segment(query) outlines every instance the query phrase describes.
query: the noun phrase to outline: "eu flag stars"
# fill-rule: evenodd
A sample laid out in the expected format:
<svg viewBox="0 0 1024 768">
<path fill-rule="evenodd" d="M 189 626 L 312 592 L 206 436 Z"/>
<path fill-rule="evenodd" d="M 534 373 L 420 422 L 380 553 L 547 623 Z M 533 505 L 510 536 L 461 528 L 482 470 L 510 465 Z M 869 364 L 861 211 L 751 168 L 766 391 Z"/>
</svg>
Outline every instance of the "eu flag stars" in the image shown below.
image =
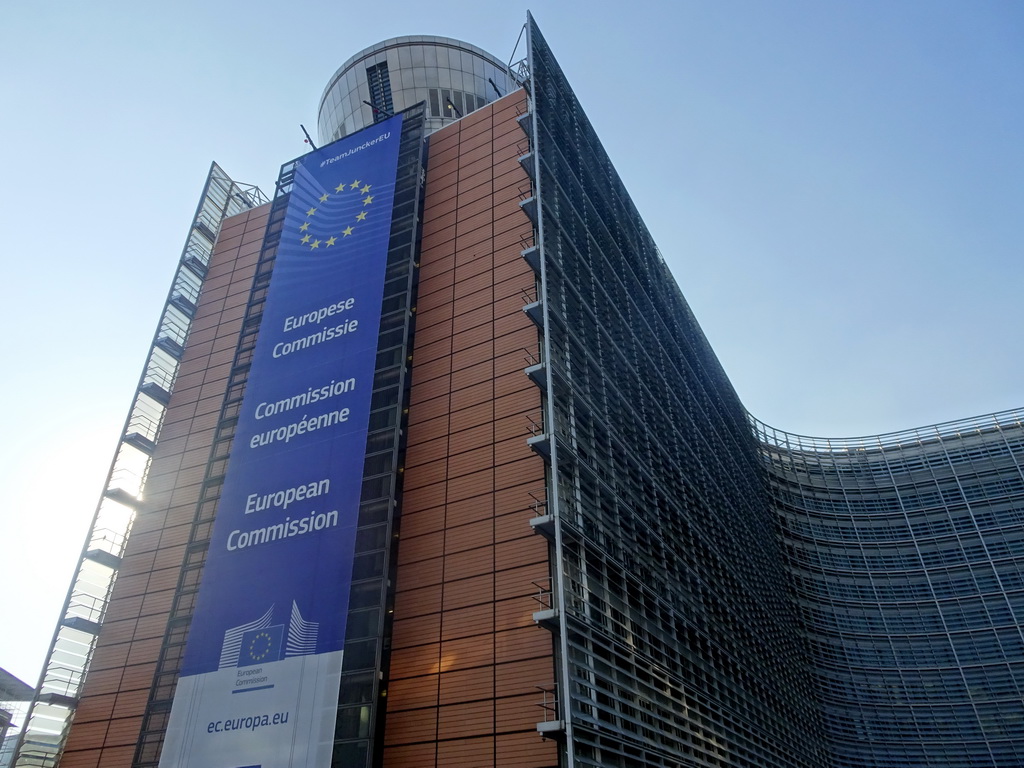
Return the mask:
<svg viewBox="0 0 1024 768">
<path fill-rule="evenodd" d="M 302 245 L 308 245 L 311 251 L 321 247 L 328 248 L 336 244 L 338 238 L 347 238 L 356 231 L 356 225 L 367 220 L 367 207 L 373 203 L 374 196 L 370 194 L 372 185 L 356 179 L 349 183 L 341 182 L 334 188 L 333 193 L 325 192 L 318 198 L 319 206 L 312 206 L 305 212 L 306 220 L 299 226 L 298 231 L 302 235 L 299 241 Z M 348 218 L 347 212 L 360 203 L 359 210 L 354 217 L 354 221 L 338 231 L 334 229 L 341 220 Z M 333 198 L 339 198 L 331 202 L 331 208 L 321 211 L 321 225 L 311 231 L 311 225 L 317 212 Z M 345 192 L 354 193 L 360 197 L 351 197 Z"/>
</svg>

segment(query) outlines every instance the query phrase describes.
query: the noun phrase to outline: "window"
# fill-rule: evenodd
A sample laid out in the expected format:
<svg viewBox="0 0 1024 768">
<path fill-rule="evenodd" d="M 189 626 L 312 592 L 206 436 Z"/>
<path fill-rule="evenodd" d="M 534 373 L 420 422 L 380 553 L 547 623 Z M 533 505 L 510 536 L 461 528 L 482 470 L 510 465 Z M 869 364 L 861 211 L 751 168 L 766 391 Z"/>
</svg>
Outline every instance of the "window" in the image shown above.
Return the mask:
<svg viewBox="0 0 1024 768">
<path fill-rule="evenodd" d="M 386 61 L 369 67 L 366 71 L 371 103 L 374 107 L 374 122 L 379 122 L 387 118 L 394 110 L 389 73 Z"/>
</svg>

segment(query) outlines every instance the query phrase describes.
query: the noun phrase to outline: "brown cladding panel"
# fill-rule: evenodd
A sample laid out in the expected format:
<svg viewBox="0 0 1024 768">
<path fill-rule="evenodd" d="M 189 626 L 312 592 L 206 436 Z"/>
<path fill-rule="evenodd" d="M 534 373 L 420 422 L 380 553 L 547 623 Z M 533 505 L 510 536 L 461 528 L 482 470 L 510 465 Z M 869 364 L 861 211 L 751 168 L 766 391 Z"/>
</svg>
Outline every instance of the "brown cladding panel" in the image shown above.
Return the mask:
<svg viewBox="0 0 1024 768">
<path fill-rule="evenodd" d="M 423 510 L 414 514 L 406 514 L 402 520 L 402 532 L 409 537 L 434 532 L 443 528 L 445 524 L 443 507 L 427 510 Z"/>
<path fill-rule="evenodd" d="M 408 618 L 395 621 L 392 639 L 392 646 L 396 649 L 440 642 L 440 613 L 432 613 L 424 616 Z"/>
<path fill-rule="evenodd" d="M 65 752 L 73 752 L 77 750 L 93 750 L 103 746 L 110 720 L 105 719 L 97 722 L 88 722 L 72 731 L 68 739 Z"/>
<path fill-rule="evenodd" d="M 438 714 L 438 727 L 437 734 L 439 739 L 452 739 L 472 737 L 477 737 L 494 733 L 495 729 L 495 711 L 494 703 L 490 700 L 485 701 L 474 701 L 440 706 Z M 489 749 L 493 748 L 490 744 Z"/>
<path fill-rule="evenodd" d="M 543 739 L 535 732 L 531 733 L 521 732 L 522 733 L 502 734 L 496 740 L 495 766 L 516 766 L 516 768 L 546 768 L 555 765 L 555 751 L 551 741 Z"/>
<path fill-rule="evenodd" d="M 459 580 L 480 575 L 490 576 L 495 566 L 495 560 L 493 547 L 485 546 L 466 551 L 455 557 L 450 556 L 445 558 L 444 575 L 445 581 Z"/>
<path fill-rule="evenodd" d="M 66 749 L 60 764 L 63 768 L 99 768 L 100 764 L 101 750 L 97 749 L 80 749 L 76 744 L 73 750 L 69 739 L 69 748 Z"/>
<path fill-rule="evenodd" d="M 134 746 L 137 740 L 139 731 L 141 727 L 142 716 L 128 718 L 120 718 L 111 720 L 109 725 L 105 742 L 105 747 L 128 745 Z"/>
<path fill-rule="evenodd" d="M 401 679 L 392 681 L 388 690 L 388 701 L 390 706 L 397 710 L 419 709 L 425 707 L 436 707 L 438 703 L 438 675 L 431 675 L 422 677 Z"/>
<path fill-rule="evenodd" d="M 554 676 L 551 634 L 532 622 L 537 584 L 548 576 L 548 544 L 528 525 L 544 495 L 545 465 L 527 446 L 532 421 L 540 422 L 541 395 L 523 372 L 538 348 L 538 332 L 521 308 L 535 293 L 535 276 L 518 252 L 532 241 L 532 226 L 517 204 L 530 181 L 516 160 L 528 144 L 514 118 L 526 108 L 521 91 L 478 111 L 432 135 L 430 140 L 413 366 L 396 589 L 395 621 L 385 737 L 384 768 L 455 768 L 553 766 L 558 762 L 555 742 L 540 739 L 535 723 L 543 717 L 538 686 L 550 686 Z"/>
<path fill-rule="evenodd" d="M 485 766 L 494 765 L 494 744 L 492 738 L 474 738 L 443 741 L 438 744 L 438 765 L 454 768 L 470 768 L 476 766 Z"/>
<path fill-rule="evenodd" d="M 488 667 L 449 672 L 440 675 L 439 700 L 441 704 L 450 704 L 478 700 L 485 700 L 489 702 L 494 698 L 495 692 L 494 674 L 492 669 Z"/>
<path fill-rule="evenodd" d="M 460 608 L 447 608 L 443 614 L 443 620 L 441 638 L 444 641 L 480 635 L 492 635 L 494 630 L 494 623 L 493 618 L 494 610 L 492 602 Z M 489 637 L 480 641 L 491 643 Z"/>
<path fill-rule="evenodd" d="M 388 768 L 437 768 L 437 745 L 433 739 L 430 743 L 414 744 L 406 746 L 392 747 L 386 746 L 384 752 L 384 765 Z"/>
<path fill-rule="evenodd" d="M 390 671 L 391 679 L 397 679 L 427 675 L 437 674 L 442 668 L 440 643 L 434 642 L 421 645 L 415 645 L 400 651 L 395 651 L 392 656 Z"/>
<path fill-rule="evenodd" d="M 495 626 L 498 631 L 508 630 L 534 625 L 533 614 L 540 607 L 535 594 L 527 595 L 500 601 L 496 604 Z"/>
<path fill-rule="evenodd" d="M 110 718 L 113 708 L 116 694 L 108 694 L 93 696 L 87 701 L 81 702 L 76 710 L 75 717 L 75 721 L 80 723 L 96 721 L 106 721 Z"/>
<path fill-rule="evenodd" d="M 99 765 L 103 768 L 130 768 L 135 752 L 135 744 L 129 746 L 105 747 L 102 752 Z M 62 768 L 66 764 L 63 757 L 61 763 Z"/>
</svg>

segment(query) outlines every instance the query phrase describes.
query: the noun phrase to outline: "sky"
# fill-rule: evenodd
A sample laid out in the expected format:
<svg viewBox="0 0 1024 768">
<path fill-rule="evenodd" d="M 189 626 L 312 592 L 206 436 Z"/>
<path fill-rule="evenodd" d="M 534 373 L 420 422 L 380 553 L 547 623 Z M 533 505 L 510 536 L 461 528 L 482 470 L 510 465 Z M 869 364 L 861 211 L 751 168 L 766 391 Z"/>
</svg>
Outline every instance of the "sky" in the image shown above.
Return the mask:
<svg viewBox="0 0 1024 768">
<path fill-rule="evenodd" d="M 805 435 L 840 437 L 893 431 L 1024 406 L 1024 330 L 1020 298 L 1024 277 L 1024 5 L 1014 0 L 677 0 L 673 2 L 537 1 L 530 7 L 746 407 L 769 425 Z M 35 684 L 97 502 L 211 160 L 237 179 L 272 191 L 279 164 L 305 151 L 299 123 L 315 131 L 318 101 L 331 75 L 351 54 L 382 39 L 407 34 L 436 34 L 467 40 L 509 61 L 529 6 L 521 2 L 270 3 L 263 0 L 153 2 L 0 3 L 0 143 L 6 175 L 0 194 L 6 296 L 0 307 L 4 335 L 0 390 L 0 487 L 8 501 L 0 512 L 0 562 L 4 567 L 0 666 Z"/>
</svg>

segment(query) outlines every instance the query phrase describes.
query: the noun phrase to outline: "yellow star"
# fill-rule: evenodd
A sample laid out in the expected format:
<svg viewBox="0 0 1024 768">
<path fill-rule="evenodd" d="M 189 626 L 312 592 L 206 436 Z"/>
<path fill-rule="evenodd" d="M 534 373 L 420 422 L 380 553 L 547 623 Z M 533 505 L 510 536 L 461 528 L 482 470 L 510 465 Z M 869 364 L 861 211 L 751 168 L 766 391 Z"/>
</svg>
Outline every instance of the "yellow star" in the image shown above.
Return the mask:
<svg viewBox="0 0 1024 768">
<path fill-rule="evenodd" d="M 361 184 L 361 180 L 355 180 L 350 186 L 351 189 L 355 189 L 359 188 Z"/>
<path fill-rule="evenodd" d="M 356 217 L 357 221 L 361 221 L 365 220 L 366 216 L 367 215 L 365 211 L 361 211 Z"/>
<path fill-rule="evenodd" d="M 347 237 L 348 236 L 353 232 L 353 228 L 350 226 L 343 230 L 343 235 Z"/>
<path fill-rule="evenodd" d="M 335 236 L 331 236 L 333 237 L 328 238 L 325 242 L 326 247 L 329 247 L 335 244 L 336 238 Z"/>
<path fill-rule="evenodd" d="M 302 237 L 300 242 L 304 244 L 310 241 L 311 237 L 308 233 Z"/>
<path fill-rule="evenodd" d="M 346 185 L 343 181 L 335 188 L 335 192 L 341 192 L 345 190 Z"/>
<path fill-rule="evenodd" d="M 311 207 L 306 213 L 307 216 L 311 216 L 314 215 L 317 209 L 315 207 Z"/>
<path fill-rule="evenodd" d="M 369 192 L 371 188 L 371 185 L 365 185 L 361 188 L 360 193 L 365 194 Z"/>
<path fill-rule="evenodd" d="M 319 198 L 320 203 L 326 202 L 329 197 L 330 196 L 326 193 Z"/>
<path fill-rule="evenodd" d="M 315 249 L 319 247 L 321 241 L 319 240 L 314 240 L 310 245 L 310 249 Z"/>
<path fill-rule="evenodd" d="M 309 227 L 309 222 L 304 222 L 299 228 L 300 231 L 306 231 Z"/>
<path fill-rule="evenodd" d="M 363 204 L 366 205 L 372 203 L 373 197 L 368 195 L 367 197 L 363 199 Z"/>
</svg>

